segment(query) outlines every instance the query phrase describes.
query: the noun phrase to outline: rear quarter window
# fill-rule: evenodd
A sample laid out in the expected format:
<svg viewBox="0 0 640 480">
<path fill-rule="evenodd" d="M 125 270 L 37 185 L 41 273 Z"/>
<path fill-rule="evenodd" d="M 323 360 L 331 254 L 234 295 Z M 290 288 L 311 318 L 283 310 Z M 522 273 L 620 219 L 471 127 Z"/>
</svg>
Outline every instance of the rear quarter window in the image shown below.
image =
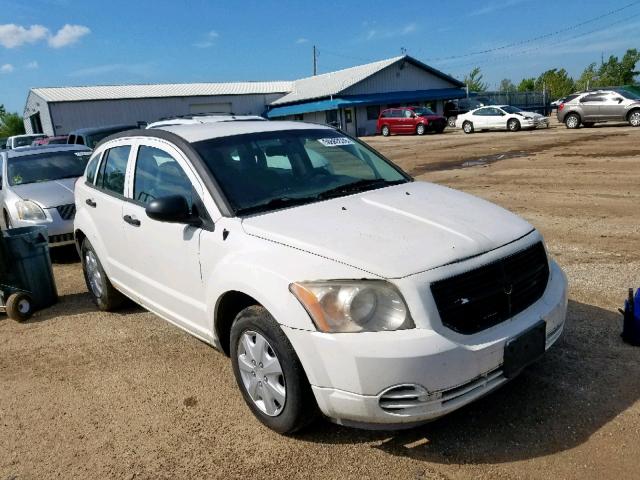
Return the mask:
<svg viewBox="0 0 640 480">
<path fill-rule="evenodd" d="M 97 154 L 92 157 L 89 161 L 87 166 L 85 175 L 86 179 L 86 182 L 90 184 L 94 184 L 95 179 L 97 170 L 98 170 L 98 166 L 100 162 L 101 155 Z"/>
</svg>

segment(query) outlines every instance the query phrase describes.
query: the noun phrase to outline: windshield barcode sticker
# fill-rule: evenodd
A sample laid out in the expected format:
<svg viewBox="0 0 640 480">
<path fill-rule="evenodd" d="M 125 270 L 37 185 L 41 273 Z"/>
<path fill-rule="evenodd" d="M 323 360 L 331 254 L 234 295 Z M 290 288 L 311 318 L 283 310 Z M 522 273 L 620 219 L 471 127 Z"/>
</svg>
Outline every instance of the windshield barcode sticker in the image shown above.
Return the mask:
<svg viewBox="0 0 640 480">
<path fill-rule="evenodd" d="M 327 147 L 343 146 L 348 145 L 352 145 L 355 143 L 351 139 L 344 137 L 333 137 L 331 138 L 324 138 L 318 139 L 318 142 Z"/>
</svg>

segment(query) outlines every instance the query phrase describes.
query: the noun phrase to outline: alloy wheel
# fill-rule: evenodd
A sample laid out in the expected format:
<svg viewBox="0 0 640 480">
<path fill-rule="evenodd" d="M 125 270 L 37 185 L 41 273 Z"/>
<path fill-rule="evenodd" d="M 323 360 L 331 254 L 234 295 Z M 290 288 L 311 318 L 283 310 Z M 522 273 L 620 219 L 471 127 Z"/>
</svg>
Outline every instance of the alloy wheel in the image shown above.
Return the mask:
<svg viewBox="0 0 640 480">
<path fill-rule="evenodd" d="M 85 255 L 85 268 L 88 281 L 93 294 L 97 298 L 101 298 L 103 291 L 102 276 L 100 270 L 98 266 L 98 262 L 94 252 L 90 250 L 88 250 Z"/>
<path fill-rule="evenodd" d="M 237 353 L 238 365 L 244 388 L 253 402 L 261 412 L 269 416 L 277 416 L 282 412 L 286 401 L 286 385 L 283 371 L 276 353 L 267 340 L 259 333 L 255 331 L 245 331 L 241 336 L 238 344 Z"/>
<path fill-rule="evenodd" d="M 635 127 L 640 126 L 640 112 L 633 112 L 629 119 L 631 125 Z"/>
<path fill-rule="evenodd" d="M 578 118 L 573 115 L 567 119 L 566 123 L 569 128 L 576 128 L 578 125 Z"/>
</svg>

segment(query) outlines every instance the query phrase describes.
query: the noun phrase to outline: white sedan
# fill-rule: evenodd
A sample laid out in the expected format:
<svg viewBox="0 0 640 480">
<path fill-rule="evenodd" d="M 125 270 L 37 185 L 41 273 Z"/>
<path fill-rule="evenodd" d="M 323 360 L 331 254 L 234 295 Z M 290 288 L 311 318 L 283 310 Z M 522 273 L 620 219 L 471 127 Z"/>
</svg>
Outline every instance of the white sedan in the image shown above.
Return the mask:
<svg viewBox="0 0 640 480">
<path fill-rule="evenodd" d="M 508 105 L 496 105 L 494 106 L 485 106 L 458 116 L 456 120 L 456 128 L 462 128 L 465 133 L 470 134 L 477 130 L 506 130 L 515 132 L 527 128 L 533 129 L 542 126 L 549 127 L 549 119 L 546 117 L 537 113 L 524 111 L 516 107 Z"/>
</svg>

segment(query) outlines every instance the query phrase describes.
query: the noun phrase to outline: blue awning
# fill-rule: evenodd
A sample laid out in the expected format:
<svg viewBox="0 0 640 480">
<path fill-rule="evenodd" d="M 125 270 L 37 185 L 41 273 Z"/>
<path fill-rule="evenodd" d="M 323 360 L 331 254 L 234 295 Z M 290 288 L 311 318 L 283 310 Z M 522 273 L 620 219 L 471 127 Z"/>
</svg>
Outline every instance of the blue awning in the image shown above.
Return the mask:
<svg viewBox="0 0 640 480">
<path fill-rule="evenodd" d="M 452 99 L 464 98 L 466 94 L 465 90 L 457 88 L 448 88 L 444 89 L 437 89 L 381 93 L 377 94 L 369 94 L 334 97 L 329 99 L 271 108 L 267 113 L 268 118 L 272 118 L 320 111 L 333 110 L 341 108 L 383 104 L 404 103 L 426 101 Z"/>
</svg>

